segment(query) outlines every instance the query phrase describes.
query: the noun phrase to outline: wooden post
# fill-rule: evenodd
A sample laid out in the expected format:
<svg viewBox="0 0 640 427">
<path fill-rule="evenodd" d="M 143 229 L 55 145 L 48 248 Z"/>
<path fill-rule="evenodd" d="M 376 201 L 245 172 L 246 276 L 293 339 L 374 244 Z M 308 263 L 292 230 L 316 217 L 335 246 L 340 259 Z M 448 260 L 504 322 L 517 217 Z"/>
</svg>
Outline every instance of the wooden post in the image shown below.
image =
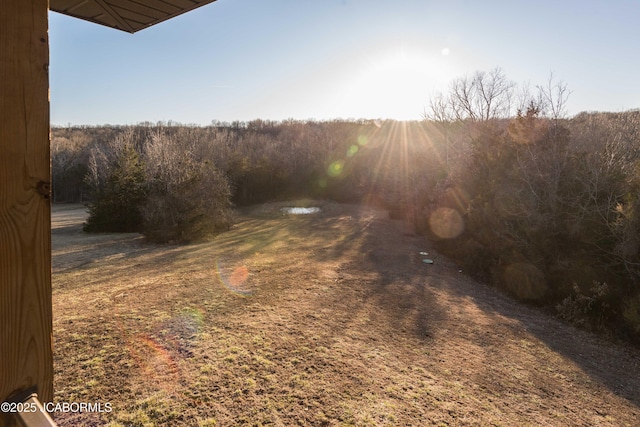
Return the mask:
<svg viewBox="0 0 640 427">
<path fill-rule="evenodd" d="M 49 119 L 48 46 L 48 0 L 0 0 L 0 402 L 34 386 L 41 402 L 52 401 L 53 391 L 51 272 Z M 10 424 L 7 418 L 0 417 L 0 426 Z"/>
</svg>

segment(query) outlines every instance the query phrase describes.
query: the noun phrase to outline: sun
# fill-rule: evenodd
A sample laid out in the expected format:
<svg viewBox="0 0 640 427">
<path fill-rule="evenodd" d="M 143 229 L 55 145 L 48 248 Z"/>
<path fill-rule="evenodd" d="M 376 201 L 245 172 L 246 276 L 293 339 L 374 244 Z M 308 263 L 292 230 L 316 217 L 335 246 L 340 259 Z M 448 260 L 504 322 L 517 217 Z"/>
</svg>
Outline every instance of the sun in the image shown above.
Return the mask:
<svg viewBox="0 0 640 427">
<path fill-rule="evenodd" d="M 435 82 L 445 79 L 442 75 L 442 67 L 440 63 L 442 56 L 439 52 L 431 57 L 423 53 L 404 50 L 383 52 L 371 59 L 367 65 L 360 70 L 348 92 L 349 101 L 356 111 L 362 111 L 362 117 L 371 118 L 388 118 L 400 120 L 412 120 L 419 119 Z"/>
</svg>

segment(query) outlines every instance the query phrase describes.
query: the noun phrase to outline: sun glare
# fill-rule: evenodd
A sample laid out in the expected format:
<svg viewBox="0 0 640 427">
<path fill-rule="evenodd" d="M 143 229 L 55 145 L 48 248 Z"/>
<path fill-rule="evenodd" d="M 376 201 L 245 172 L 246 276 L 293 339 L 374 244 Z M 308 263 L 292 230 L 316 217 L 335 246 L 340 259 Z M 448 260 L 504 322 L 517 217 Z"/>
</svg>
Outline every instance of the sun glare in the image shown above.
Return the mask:
<svg viewBox="0 0 640 427">
<path fill-rule="evenodd" d="M 374 117 L 389 118 L 401 120 L 412 120 L 419 119 L 429 93 L 437 82 L 446 79 L 441 62 L 442 55 L 431 58 L 424 54 L 405 51 L 396 52 L 383 54 L 371 61 L 370 66 L 363 69 L 350 89 L 348 101 L 356 106 L 358 111 L 364 111 L 368 117 Z"/>
</svg>

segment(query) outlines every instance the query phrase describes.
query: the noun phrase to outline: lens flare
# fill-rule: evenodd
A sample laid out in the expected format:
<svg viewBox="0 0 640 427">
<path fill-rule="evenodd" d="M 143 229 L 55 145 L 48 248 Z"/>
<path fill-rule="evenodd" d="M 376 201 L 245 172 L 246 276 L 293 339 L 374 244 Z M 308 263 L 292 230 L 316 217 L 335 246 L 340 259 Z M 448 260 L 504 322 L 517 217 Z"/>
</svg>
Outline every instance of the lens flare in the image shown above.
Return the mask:
<svg viewBox="0 0 640 427">
<path fill-rule="evenodd" d="M 351 145 L 349 149 L 347 151 L 347 157 L 352 157 L 357 153 L 359 149 L 357 145 Z"/>
<path fill-rule="evenodd" d="M 200 332 L 204 323 L 204 315 L 200 309 L 186 308 L 176 315 L 155 325 L 152 333 L 143 333 L 131 335 L 123 324 L 119 323 L 118 326 L 128 351 L 135 363 L 144 374 L 145 378 L 168 393 L 173 393 L 176 385 L 181 382 L 183 375 L 180 365 L 180 358 L 192 357 L 192 347 Z"/>
<path fill-rule="evenodd" d="M 336 177 L 340 175 L 343 171 L 344 167 L 344 161 L 340 160 L 337 160 L 330 165 L 328 169 L 328 175 L 332 177 Z"/>
<path fill-rule="evenodd" d="M 465 212 L 469 205 L 470 201 L 470 197 L 465 189 L 457 186 L 455 186 L 447 189 L 445 193 L 444 200 L 448 206 L 452 206 L 459 211 Z"/>
<path fill-rule="evenodd" d="M 152 378 L 158 381 L 170 384 L 174 383 L 180 376 L 180 371 L 176 361 L 170 352 L 155 339 L 148 336 L 141 335 L 137 337 L 137 345 L 135 350 L 130 349 L 131 353 L 138 363 L 148 378 Z"/>
<path fill-rule="evenodd" d="M 181 325 L 181 335 L 187 335 L 194 336 L 199 333 L 201 329 L 204 324 L 204 314 L 201 309 L 193 308 L 186 308 L 180 311 L 180 315 L 172 320 L 171 323 L 178 325 Z"/>
<path fill-rule="evenodd" d="M 252 294 L 252 290 L 248 283 L 249 271 L 247 267 L 243 265 L 233 266 L 225 266 L 221 260 L 216 260 L 216 272 L 221 282 L 227 290 L 231 291 L 234 294 L 240 296 L 248 296 Z"/>
<path fill-rule="evenodd" d="M 430 215 L 429 224 L 431 231 L 437 236 L 444 239 L 451 239 L 459 236 L 464 230 L 465 226 L 464 221 L 460 214 L 455 209 L 443 207 L 437 209 Z"/>
<path fill-rule="evenodd" d="M 358 145 L 363 146 L 367 145 L 369 141 L 368 137 L 365 135 L 359 135 L 357 140 L 358 144 Z"/>
<path fill-rule="evenodd" d="M 129 354 L 134 362 L 144 375 L 145 380 L 169 393 L 175 393 L 175 386 L 183 380 L 183 373 L 180 366 L 181 358 L 192 357 L 192 349 L 204 323 L 204 315 L 201 309 L 193 308 L 185 308 L 175 315 L 154 325 L 151 333 L 133 333 L 120 321 L 116 321 L 122 339 Z"/>
</svg>

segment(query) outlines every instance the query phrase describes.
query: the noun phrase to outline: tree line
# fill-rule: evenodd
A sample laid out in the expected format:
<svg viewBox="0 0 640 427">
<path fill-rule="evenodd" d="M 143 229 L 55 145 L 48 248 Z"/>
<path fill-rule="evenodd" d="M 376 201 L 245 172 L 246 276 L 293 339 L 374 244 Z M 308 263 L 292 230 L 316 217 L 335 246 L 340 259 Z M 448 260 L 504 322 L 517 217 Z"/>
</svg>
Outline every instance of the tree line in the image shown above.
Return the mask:
<svg viewBox="0 0 640 427">
<path fill-rule="evenodd" d="M 367 120 L 218 122 L 201 127 L 164 123 L 117 126 L 53 128 L 52 136 L 53 202 L 80 201 L 88 204 L 90 214 L 86 231 L 140 231 L 152 241 L 191 242 L 230 228 L 233 221 L 233 207 L 296 197 L 327 198 L 342 202 L 369 203 L 388 209 L 393 218 L 401 218 L 430 239 L 465 270 L 521 300 L 544 307 L 573 322 L 640 342 L 640 110 L 615 113 L 582 113 L 567 119 L 563 110 L 569 93 L 565 84 L 552 80 L 533 89 L 518 87 L 498 69 L 453 80 L 448 92 L 434 95 L 422 122 L 403 122 Z"/>
</svg>

